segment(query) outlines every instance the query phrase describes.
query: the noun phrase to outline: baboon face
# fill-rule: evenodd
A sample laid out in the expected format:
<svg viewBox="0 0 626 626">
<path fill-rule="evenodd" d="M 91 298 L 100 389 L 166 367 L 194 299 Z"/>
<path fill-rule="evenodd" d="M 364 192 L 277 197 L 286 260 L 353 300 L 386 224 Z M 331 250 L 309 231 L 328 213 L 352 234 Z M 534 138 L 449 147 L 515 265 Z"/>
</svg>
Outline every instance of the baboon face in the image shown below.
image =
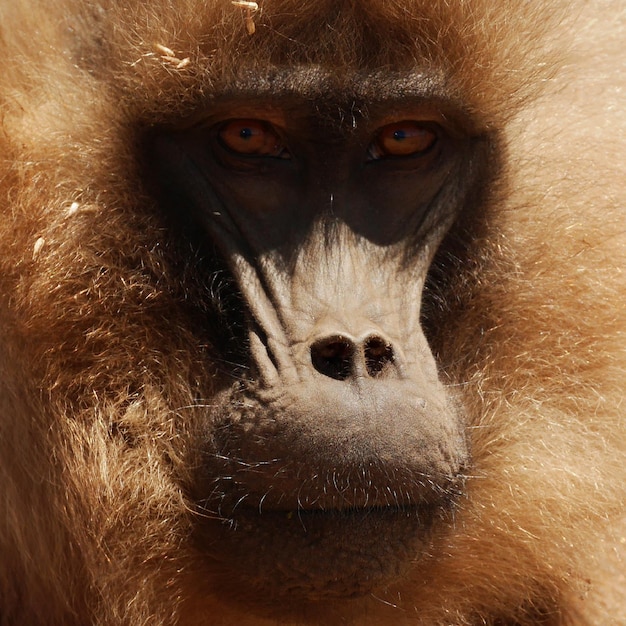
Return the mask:
<svg viewBox="0 0 626 626">
<path fill-rule="evenodd" d="M 623 574 L 618 542 L 609 536 L 623 517 L 626 486 L 623 437 L 624 337 L 624 187 L 623 38 L 626 22 L 612 2 L 531 0 L 503 5 L 492 0 L 262 0 L 0 0 L 0 622 L 12 626 L 303 624 L 545 625 L 612 623 L 624 603 L 602 595 Z M 613 556 L 613 575 L 598 574 L 593 561 L 603 540 Z"/>
<path fill-rule="evenodd" d="M 471 134 L 461 112 L 429 92 L 425 76 L 413 77 L 414 93 L 397 98 L 398 84 L 389 78 L 355 76 L 339 86 L 321 72 L 282 70 L 243 93 L 231 93 L 177 126 L 153 130 L 146 139 L 152 171 L 156 171 L 165 212 L 189 222 L 214 267 L 222 268 L 218 291 L 229 304 L 217 308 L 213 343 L 223 348 L 220 358 L 232 364 L 230 375 L 206 416 L 204 454 L 193 491 L 198 508 L 200 535 L 207 535 L 210 549 L 244 577 L 289 592 L 353 595 L 364 592 L 399 575 L 420 553 L 437 518 L 448 513 L 461 489 L 468 454 L 463 417 L 441 382 L 420 323 L 420 301 L 429 266 L 442 237 L 477 189 L 479 174 L 484 177 L 486 136 Z"/>
</svg>

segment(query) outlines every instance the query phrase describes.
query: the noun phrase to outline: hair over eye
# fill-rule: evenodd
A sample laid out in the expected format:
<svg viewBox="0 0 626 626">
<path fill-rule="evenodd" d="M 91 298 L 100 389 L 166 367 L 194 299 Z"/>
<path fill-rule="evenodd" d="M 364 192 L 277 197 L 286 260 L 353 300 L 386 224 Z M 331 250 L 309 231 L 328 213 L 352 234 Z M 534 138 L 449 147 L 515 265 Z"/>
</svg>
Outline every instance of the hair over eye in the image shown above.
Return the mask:
<svg viewBox="0 0 626 626">
<path fill-rule="evenodd" d="M 235 119 L 226 122 L 220 126 L 217 135 L 223 146 L 229 150 L 240 155 L 248 156 L 288 158 L 289 155 L 283 140 L 278 133 L 270 123 L 262 120 L 246 119 Z"/>
<path fill-rule="evenodd" d="M 369 155 L 372 160 L 381 159 L 389 157 L 404 157 L 417 156 L 428 153 L 437 141 L 437 134 L 430 124 L 422 122 L 409 120 L 390 124 L 381 128 L 377 134 L 369 149 Z"/>
</svg>

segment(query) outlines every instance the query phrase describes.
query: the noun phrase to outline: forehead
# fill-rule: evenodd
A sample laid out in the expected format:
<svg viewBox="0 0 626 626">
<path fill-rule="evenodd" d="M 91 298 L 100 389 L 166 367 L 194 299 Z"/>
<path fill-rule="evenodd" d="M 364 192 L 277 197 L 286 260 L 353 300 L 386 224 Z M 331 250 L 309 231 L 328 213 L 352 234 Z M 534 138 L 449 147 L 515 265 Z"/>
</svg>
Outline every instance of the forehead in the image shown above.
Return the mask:
<svg viewBox="0 0 626 626">
<path fill-rule="evenodd" d="M 297 66 L 257 70 L 241 70 L 227 82 L 215 88 L 205 105 L 207 110 L 225 110 L 241 115 L 261 109 L 268 111 L 275 110 L 289 116 L 314 116 L 327 119 L 348 118 L 383 118 L 400 114 L 404 111 L 413 115 L 428 117 L 441 116 L 453 121 L 460 121 L 464 114 L 461 100 L 448 91 L 441 75 L 423 70 L 407 71 L 338 72 L 318 66 Z"/>
<path fill-rule="evenodd" d="M 422 100 L 442 99 L 445 95 L 444 82 L 440 75 L 419 70 L 403 72 L 381 70 L 369 72 L 361 71 L 344 71 L 340 73 L 333 69 L 328 69 L 321 66 L 296 66 L 294 67 L 275 67 L 261 71 L 257 68 L 241 71 L 217 90 L 222 97 L 238 97 L 245 96 L 268 100 L 307 100 L 321 103 L 395 101 L 407 99 Z"/>
</svg>

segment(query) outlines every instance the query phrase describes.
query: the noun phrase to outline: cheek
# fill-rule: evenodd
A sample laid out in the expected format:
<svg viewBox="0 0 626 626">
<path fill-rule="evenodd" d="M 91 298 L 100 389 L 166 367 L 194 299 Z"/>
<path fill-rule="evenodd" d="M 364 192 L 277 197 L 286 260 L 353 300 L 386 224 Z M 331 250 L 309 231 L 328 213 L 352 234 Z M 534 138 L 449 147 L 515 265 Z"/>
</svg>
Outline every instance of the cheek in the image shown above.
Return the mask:
<svg viewBox="0 0 626 626">
<path fill-rule="evenodd" d="M 272 219 L 277 225 L 288 218 L 290 213 L 294 213 L 301 200 L 300 184 L 296 177 L 288 176 L 276 176 L 262 171 L 251 174 L 238 172 L 221 172 L 218 168 L 212 176 L 211 184 L 218 192 L 224 204 L 231 212 L 249 216 L 260 221 Z"/>
<path fill-rule="evenodd" d="M 210 175 L 210 183 L 220 201 L 221 207 L 210 217 L 222 221 L 226 220 L 235 226 L 246 242 L 254 248 L 256 255 L 266 250 L 282 248 L 292 239 L 295 233 L 301 233 L 309 228 L 315 216 L 315 208 L 308 197 L 301 181 L 295 173 L 285 173 L 278 175 L 274 172 L 265 173 L 256 171 L 253 174 L 229 171 L 225 172 L 219 168 L 213 168 Z"/>
</svg>

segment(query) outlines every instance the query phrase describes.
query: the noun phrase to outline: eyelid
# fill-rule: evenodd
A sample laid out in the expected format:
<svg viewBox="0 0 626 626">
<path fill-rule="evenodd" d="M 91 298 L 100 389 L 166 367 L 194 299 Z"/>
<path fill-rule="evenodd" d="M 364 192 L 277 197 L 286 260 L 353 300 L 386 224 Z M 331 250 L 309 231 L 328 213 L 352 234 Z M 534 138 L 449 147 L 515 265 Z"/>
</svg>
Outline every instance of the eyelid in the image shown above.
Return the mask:
<svg viewBox="0 0 626 626">
<path fill-rule="evenodd" d="M 243 157 L 290 158 L 286 143 L 281 134 L 272 123 L 262 119 L 246 118 L 233 118 L 216 125 L 215 135 L 222 147 L 236 155 Z"/>
<path fill-rule="evenodd" d="M 434 122 L 413 120 L 407 119 L 385 125 L 377 130 L 368 148 L 368 155 L 371 161 L 391 158 L 411 158 L 427 155 L 437 143 L 439 138 L 438 125 Z"/>
</svg>

